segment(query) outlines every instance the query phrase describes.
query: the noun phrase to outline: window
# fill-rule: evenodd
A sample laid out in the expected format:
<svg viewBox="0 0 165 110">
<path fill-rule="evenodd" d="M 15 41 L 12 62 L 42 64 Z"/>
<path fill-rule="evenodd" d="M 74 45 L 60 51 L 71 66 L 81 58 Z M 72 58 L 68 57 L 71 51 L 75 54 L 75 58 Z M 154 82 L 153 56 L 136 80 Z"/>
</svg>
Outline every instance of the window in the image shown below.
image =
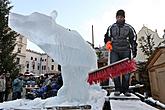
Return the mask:
<svg viewBox="0 0 165 110">
<path fill-rule="evenodd" d="M 38 67 L 37 67 L 39 71 L 40 69 L 40 63 L 38 63 Z"/>
<path fill-rule="evenodd" d="M 61 65 L 58 65 L 58 71 L 61 71 Z"/>
<path fill-rule="evenodd" d="M 46 62 L 46 59 L 45 60 Z"/>
<path fill-rule="evenodd" d="M 31 60 L 33 60 L 33 57 L 31 57 Z"/>
<path fill-rule="evenodd" d="M 34 65 L 33 63 L 32 68 L 35 69 L 35 64 Z"/>
<path fill-rule="evenodd" d="M 35 61 L 37 61 L 37 58 L 35 58 Z"/>
<path fill-rule="evenodd" d="M 26 68 L 29 68 L 29 64 L 25 65 L 28 67 Z"/>
<path fill-rule="evenodd" d="M 32 61 L 32 68 L 35 69 L 35 63 L 36 62 Z"/>
<path fill-rule="evenodd" d="M 51 65 L 51 70 L 54 70 L 54 65 Z"/>
<path fill-rule="evenodd" d="M 20 58 L 16 58 L 16 63 L 19 64 L 20 60 Z"/>
<path fill-rule="evenodd" d="M 42 66 L 42 71 L 44 68 L 44 66 Z"/>
<path fill-rule="evenodd" d="M 44 67 L 44 70 L 46 70 L 46 64 Z"/>
<path fill-rule="evenodd" d="M 53 62 L 54 62 L 53 58 L 52 61 Z"/>
<path fill-rule="evenodd" d="M 18 48 L 17 52 L 20 53 L 21 53 L 21 48 Z"/>
</svg>

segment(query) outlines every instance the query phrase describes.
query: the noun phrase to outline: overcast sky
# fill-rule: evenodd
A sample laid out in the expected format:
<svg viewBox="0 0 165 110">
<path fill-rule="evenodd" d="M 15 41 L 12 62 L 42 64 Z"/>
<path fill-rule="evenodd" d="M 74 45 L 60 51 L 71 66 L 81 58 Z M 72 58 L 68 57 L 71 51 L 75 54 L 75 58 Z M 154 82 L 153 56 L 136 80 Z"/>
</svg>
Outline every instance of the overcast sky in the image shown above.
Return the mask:
<svg viewBox="0 0 165 110">
<path fill-rule="evenodd" d="M 48 15 L 54 10 L 58 11 L 57 22 L 58 24 L 64 26 L 65 28 L 69 28 L 72 30 L 77 30 L 85 40 L 90 42 L 92 41 L 91 34 L 92 33 L 91 28 L 93 24 L 94 27 L 95 46 L 103 46 L 104 44 L 103 40 L 107 27 L 116 21 L 115 16 L 117 10 L 120 9 L 124 9 L 126 13 L 126 22 L 134 27 L 137 33 L 142 27 L 144 25 L 153 30 L 153 32 L 156 28 L 160 37 L 163 35 L 163 31 L 165 28 L 165 0 L 11 0 L 11 4 L 15 7 L 10 11 L 21 14 L 26 15 L 30 14 L 34 12 L 39 12 Z M 40 49 L 36 47 L 33 43 L 29 42 L 28 43 L 27 48 L 40 52 Z"/>
</svg>

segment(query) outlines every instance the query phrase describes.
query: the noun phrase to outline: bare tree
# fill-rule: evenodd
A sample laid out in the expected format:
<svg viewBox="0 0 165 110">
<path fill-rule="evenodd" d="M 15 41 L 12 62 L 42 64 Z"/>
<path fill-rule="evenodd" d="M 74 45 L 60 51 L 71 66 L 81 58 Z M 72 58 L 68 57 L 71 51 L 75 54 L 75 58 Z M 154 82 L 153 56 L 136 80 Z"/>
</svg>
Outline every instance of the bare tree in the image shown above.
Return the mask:
<svg viewBox="0 0 165 110">
<path fill-rule="evenodd" d="M 145 56 L 147 56 L 147 60 L 149 57 L 150 55 L 151 57 L 152 52 L 153 54 L 155 43 L 154 42 L 154 38 L 152 34 L 147 31 L 146 33 L 145 31 L 146 36 L 147 37 L 143 36 L 142 37 L 138 39 L 140 44 L 140 47 Z"/>
</svg>

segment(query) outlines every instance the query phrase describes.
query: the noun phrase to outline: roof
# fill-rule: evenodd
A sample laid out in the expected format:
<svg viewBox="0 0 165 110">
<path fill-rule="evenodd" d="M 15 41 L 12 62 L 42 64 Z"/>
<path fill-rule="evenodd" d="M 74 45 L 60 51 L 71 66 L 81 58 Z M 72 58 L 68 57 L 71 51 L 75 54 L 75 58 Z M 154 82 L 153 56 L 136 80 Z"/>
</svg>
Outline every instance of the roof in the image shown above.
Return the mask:
<svg viewBox="0 0 165 110">
<path fill-rule="evenodd" d="M 162 53 L 161 52 L 164 48 L 165 50 L 165 46 L 161 46 L 163 47 L 159 47 L 155 48 L 154 52 L 153 53 L 149 58 L 148 62 L 147 63 L 147 68 L 149 68 L 155 63 Z"/>
<path fill-rule="evenodd" d="M 27 49 L 25 50 L 28 52 L 30 52 L 41 55 L 44 53 L 40 53 L 33 50 Z"/>
</svg>

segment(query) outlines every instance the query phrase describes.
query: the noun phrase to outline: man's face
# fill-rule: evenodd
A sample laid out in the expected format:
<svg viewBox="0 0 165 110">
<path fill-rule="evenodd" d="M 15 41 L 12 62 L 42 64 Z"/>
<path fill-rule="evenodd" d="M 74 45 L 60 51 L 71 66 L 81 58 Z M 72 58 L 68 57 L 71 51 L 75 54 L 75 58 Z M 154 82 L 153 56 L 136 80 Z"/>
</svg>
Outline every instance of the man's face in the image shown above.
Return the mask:
<svg viewBox="0 0 165 110">
<path fill-rule="evenodd" d="M 125 18 L 123 16 L 119 15 L 120 16 L 116 16 L 116 20 L 120 22 L 125 20 Z"/>
</svg>

